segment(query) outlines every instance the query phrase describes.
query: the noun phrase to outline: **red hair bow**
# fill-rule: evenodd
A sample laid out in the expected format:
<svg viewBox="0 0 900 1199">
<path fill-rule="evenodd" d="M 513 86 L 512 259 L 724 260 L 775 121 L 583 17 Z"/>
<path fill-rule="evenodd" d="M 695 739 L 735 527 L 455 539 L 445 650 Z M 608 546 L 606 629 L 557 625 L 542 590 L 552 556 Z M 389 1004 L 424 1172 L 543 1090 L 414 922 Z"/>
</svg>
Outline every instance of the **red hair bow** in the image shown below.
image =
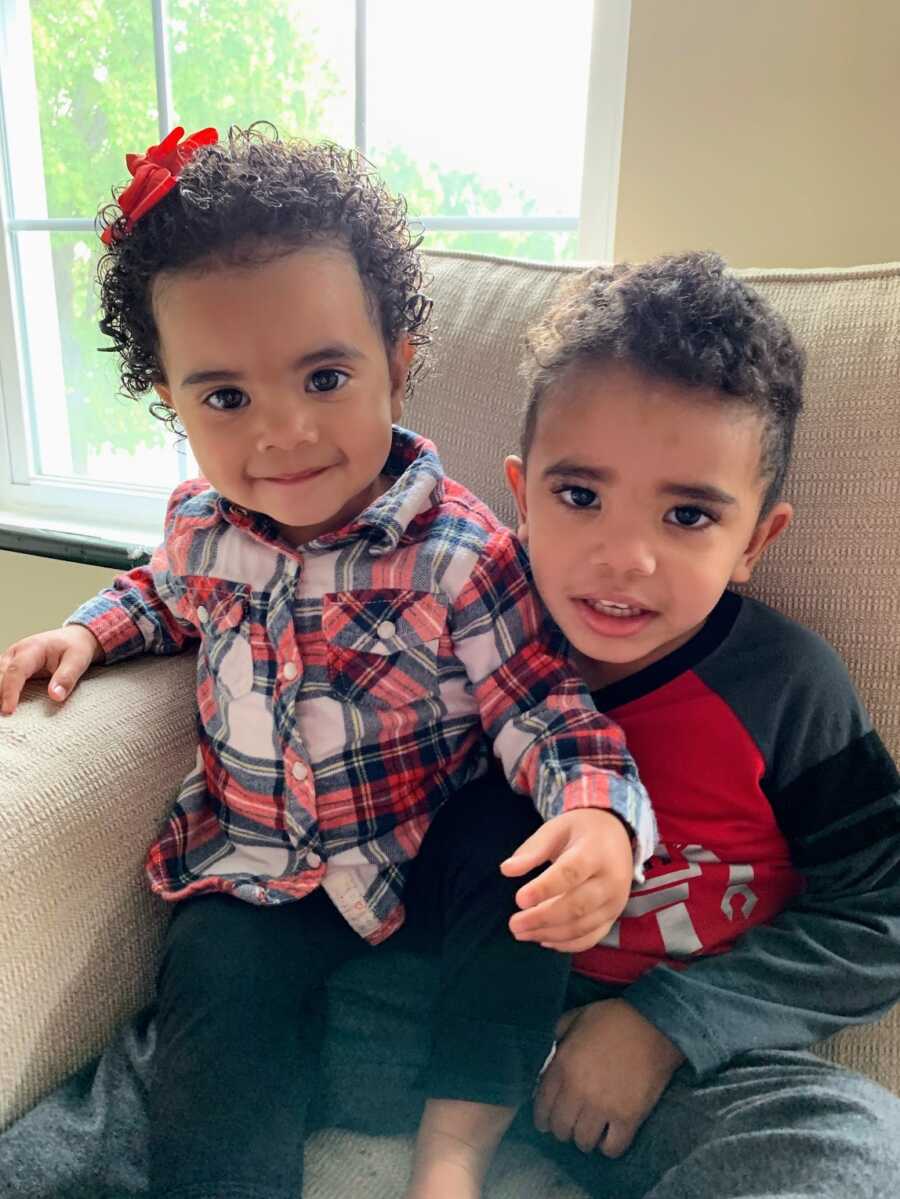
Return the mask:
<svg viewBox="0 0 900 1199">
<path fill-rule="evenodd" d="M 159 145 L 149 147 L 143 155 L 126 154 L 126 164 L 134 180 L 117 199 L 126 221 L 123 228 L 118 220 L 105 228 L 101 234 L 101 239 L 106 245 L 127 235 L 137 220 L 162 199 L 177 183 L 184 165 L 200 146 L 213 144 L 218 141 L 218 132 L 213 128 L 208 128 L 191 135 L 180 142 L 185 130 L 180 126 L 173 129 Z"/>
</svg>

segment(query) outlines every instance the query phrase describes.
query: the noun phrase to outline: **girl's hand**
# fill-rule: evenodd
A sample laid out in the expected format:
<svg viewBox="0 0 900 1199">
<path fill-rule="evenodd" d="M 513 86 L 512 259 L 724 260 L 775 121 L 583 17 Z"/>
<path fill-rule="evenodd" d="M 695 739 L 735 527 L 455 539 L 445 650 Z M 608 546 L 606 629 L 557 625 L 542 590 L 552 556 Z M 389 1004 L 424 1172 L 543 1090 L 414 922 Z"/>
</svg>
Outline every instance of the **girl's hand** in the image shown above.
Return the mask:
<svg viewBox="0 0 900 1199">
<path fill-rule="evenodd" d="M 51 675 L 47 693 L 53 701 L 61 702 L 66 699 L 89 666 L 104 656 L 99 641 L 84 625 L 70 625 L 27 637 L 15 643 L 0 656 L 0 715 L 11 715 L 15 710 L 24 685 L 29 678 Z"/>
<path fill-rule="evenodd" d="M 560 952 L 578 952 L 592 947 L 608 932 L 626 904 L 632 884 L 633 859 L 630 835 L 622 820 L 605 809 L 577 809 L 548 820 L 500 866 L 506 876 L 524 875 L 549 859 L 553 864 L 517 892 L 516 901 L 523 910 L 510 918 L 509 929 L 518 940 L 535 941 Z"/>
<path fill-rule="evenodd" d="M 535 1127 L 541 1132 L 551 1132 L 559 1141 L 573 1141 L 585 1154 L 597 1149 L 607 1157 L 618 1157 L 628 1148 L 640 1126 L 652 1111 L 685 1055 L 661 1032 L 623 999 L 613 999 L 565 1013 L 557 1027 L 557 1051 L 540 1079 L 533 1110 Z"/>
</svg>

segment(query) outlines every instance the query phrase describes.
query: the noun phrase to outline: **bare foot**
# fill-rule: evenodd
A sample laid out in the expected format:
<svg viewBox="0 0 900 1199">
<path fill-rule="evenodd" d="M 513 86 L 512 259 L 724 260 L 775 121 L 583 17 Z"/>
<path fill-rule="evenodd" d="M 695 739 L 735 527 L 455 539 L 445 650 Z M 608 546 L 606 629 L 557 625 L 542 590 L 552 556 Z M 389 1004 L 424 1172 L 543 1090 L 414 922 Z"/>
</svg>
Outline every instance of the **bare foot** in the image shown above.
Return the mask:
<svg viewBox="0 0 900 1199">
<path fill-rule="evenodd" d="M 432 1099 L 426 1105 L 416 1142 L 412 1176 L 403 1199 L 480 1199 L 483 1183 L 495 1151 L 514 1115 L 514 1108 L 465 1101 Z"/>
<path fill-rule="evenodd" d="M 434 1131 L 418 1137 L 412 1176 L 403 1199 L 480 1199 L 483 1179 L 492 1156 L 450 1134 Z"/>
</svg>

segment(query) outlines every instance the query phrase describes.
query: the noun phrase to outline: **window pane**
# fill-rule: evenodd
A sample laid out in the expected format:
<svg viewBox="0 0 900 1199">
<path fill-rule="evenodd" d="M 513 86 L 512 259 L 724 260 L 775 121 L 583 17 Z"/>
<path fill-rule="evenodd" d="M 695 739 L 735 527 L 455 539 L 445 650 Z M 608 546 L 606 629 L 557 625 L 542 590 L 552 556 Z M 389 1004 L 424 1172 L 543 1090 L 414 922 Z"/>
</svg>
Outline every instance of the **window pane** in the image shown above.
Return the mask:
<svg viewBox="0 0 900 1199">
<path fill-rule="evenodd" d="M 16 215 L 23 217 L 92 217 L 100 203 L 111 198 L 111 185 L 122 181 L 125 149 L 142 149 L 158 140 L 151 9 L 146 0 L 119 0 L 114 4 L 83 0 L 31 0 L 32 47 L 45 180 L 16 178 Z M 15 111 L 6 115 L 9 122 L 22 118 Z M 46 209 L 43 209 L 42 186 L 46 186 Z M 18 94 L 28 102 L 25 87 Z"/>
<path fill-rule="evenodd" d="M 421 4 L 411 0 L 379 0 L 368 5 L 368 137 L 372 157 L 391 185 L 407 195 L 411 212 L 426 215 L 577 215 L 579 210 L 592 21 L 592 0 L 572 0 L 554 6 L 551 18 L 545 4 L 524 4 L 519 0 L 456 0 L 449 15 L 446 4 Z"/>
<path fill-rule="evenodd" d="M 29 415 L 34 451 L 33 469 L 36 473 L 81 476 L 100 481 L 124 482 L 169 490 L 190 467 L 172 452 L 173 437 L 148 411 L 149 400 L 138 402 L 120 395 L 116 355 L 99 351 L 105 340 L 97 328 L 97 303 L 94 279 L 100 243 L 92 234 L 27 232 L 16 234 L 15 245 L 21 268 L 22 309 L 29 364 L 31 406 Z"/>
<path fill-rule="evenodd" d="M 428 231 L 421 246 L 426 252 L 433 249 L 471 252 L 494 256 L 524 258 L 549 262 L 572 261 L 578 257 L 577 233 L 573 232 L 539 231 L 510 232 L 492 231 L 458 232 L 454 231 Z"/>
<path fill-rule="evenodd" d="M 259 120 L 273 121 L 283 136 L 327 137 L 343 144 L 353 143 L 354 4 L 321 0 L 170 0 L 168 29 L 173 101 L 178 120 L 189 132 L 212 125 L 223 135 L 230 124 L 246 125 Z"/>
</svg>

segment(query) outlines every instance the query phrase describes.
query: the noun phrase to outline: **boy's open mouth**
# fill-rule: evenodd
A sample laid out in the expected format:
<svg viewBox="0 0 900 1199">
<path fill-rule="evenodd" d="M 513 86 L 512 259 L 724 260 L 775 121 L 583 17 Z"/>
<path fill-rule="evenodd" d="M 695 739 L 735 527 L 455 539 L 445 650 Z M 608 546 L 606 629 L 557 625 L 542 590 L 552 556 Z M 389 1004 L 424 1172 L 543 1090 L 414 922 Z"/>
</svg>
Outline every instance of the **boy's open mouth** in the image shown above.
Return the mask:
<svg viewBox="0 0 900 1199">
<path fill-rule="evenodd" d="M 584 622 L 592 631 L 607 636 L 629 636 L 638 633 L 656 616 L 656 612 L 633 602 L 623 602 L 593 599 L 585 597 L 576 597 L 572 600 Z"/>
</svg>

